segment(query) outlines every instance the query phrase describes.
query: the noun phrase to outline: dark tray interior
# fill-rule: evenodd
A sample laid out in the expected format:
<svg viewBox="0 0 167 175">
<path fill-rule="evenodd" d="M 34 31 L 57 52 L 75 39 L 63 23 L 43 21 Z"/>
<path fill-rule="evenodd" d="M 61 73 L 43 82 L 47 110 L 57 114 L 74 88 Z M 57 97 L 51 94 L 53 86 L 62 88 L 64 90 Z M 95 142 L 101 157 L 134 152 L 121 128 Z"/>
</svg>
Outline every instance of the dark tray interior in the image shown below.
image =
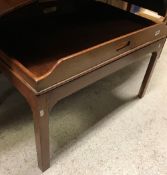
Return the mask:
<svg viewBox="0 0 167 175">
<path fill-rule="evenodd" d="M 40 76 L 46 73 L 56 64 L 57 60 L 83 50 L 104 42 L 112 39 L 135 31 L 154 24 L 153 22 L 129 13 L 118 9 L 106 4 L 98 2 L 91 2 L 77 10 L 72 13 L 62 14 L 39 15 L 29 18 L 18 18 L 16 17 L 22 15 L 24 9 L 16 13 L 13 19 L 9 17 L 1 21 L 1 27 L 0 32 L 1 36 L 0 47 L 7 55 L 20 61 L 20 62 L 37 76 Z M 31 14 L 34 8 L 32 4 L 31 6 L 24 8 Z"/>
</svg>

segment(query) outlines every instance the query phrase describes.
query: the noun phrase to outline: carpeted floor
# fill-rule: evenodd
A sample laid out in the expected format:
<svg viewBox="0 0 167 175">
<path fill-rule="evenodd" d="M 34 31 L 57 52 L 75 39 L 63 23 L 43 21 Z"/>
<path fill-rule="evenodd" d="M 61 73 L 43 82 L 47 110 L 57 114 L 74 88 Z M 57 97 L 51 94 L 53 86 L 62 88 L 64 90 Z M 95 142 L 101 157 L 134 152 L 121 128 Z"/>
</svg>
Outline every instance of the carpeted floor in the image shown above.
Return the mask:
<svg viewBox="0 0 167 175">
<path fill-rule="evenodd" d="M 155 70 L 154 74 L 146 95 L 142 100 L 137 99 L 136 96 L 146 68 L 148 61 L 136 63 L 98 82 L 59 102 L 52 112 L 50 118 L 50 132 L 51 154 L 51 168 L 46 171 L 44 175 L 167 175 L 167 78 L 167 44 L 164 50 Z M 0 175 L 40 175 L 41 173 L 37 166 L 32 116 L 30 109 L 24 99 L 1 74 L 0 77 L 0 170 Z"/>
</svg>

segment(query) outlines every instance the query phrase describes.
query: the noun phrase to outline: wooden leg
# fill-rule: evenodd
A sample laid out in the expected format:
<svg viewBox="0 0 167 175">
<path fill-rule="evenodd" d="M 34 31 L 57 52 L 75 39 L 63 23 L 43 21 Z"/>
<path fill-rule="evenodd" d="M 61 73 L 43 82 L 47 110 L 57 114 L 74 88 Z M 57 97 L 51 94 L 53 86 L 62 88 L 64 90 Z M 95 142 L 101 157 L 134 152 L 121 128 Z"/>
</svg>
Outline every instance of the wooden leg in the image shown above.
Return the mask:
<svg viewBox="0 0 167 175">
<path fill-rule="evenodd" d="M 50 166 L 50 161 L 49 144 L 49 115 L 48 106 L 46 100 L 42 97 L 37 97 L 37 98 L 33 106 L 33 110 L 34 126 L 36 142 L 37 155 L 38 161 L 38 165 L 41 170 L 42 171 L 43 171 L 47 170 Z"/>
<path fill-rule="evenodd" d="M 145 94 L 149 83 L 152 76 L 152 74 L 154 70 L 158 57 L 157 58 L 157 53 L 153 53 L 148 66 L 147 70 L 142 83 L 138 96 L 140 98 L 144 97 Z"/>
</svg>

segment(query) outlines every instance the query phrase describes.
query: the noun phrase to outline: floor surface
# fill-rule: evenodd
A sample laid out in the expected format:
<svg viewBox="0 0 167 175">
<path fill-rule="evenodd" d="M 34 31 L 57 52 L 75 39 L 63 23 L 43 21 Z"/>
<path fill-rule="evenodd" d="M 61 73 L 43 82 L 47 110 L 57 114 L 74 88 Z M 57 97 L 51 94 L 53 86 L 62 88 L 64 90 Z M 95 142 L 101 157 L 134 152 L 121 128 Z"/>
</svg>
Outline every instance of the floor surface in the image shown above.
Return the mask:
<svg viewBox="0 0 167 175">
<path fill-rule="evenodd" d="M 142 100 L 136 98 L 148 61 L 136 63 L 88 87 L 61 101 L 56 105 L 51 114 L 50 119 L 51 167 L 42 175 L 167 175 L 167 80 L 167 44 L 157 65 L 146 95 Z M 33 127 L 32 115 L 27 103 L 24 99 L 1 74 L 0 77 L 0 168 L 0 175 L 40 175 L 41 171 L 37 167 L 36 154 Z"/>
</svg>

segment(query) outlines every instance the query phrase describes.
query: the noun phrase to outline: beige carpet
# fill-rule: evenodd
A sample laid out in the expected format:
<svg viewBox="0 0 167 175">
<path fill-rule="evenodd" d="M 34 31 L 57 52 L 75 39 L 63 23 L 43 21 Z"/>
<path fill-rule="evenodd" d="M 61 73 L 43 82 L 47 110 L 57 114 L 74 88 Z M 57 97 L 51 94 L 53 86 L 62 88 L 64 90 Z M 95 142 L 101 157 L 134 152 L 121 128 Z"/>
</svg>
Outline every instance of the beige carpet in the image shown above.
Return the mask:
<svg viewBox="0 0 167 175">
<path fill-rule="evenodd" d="M 51 154 L 51 168 L 46 171 L 43 175 L 167 175 L 167 44 L 164 50 L 155 70 L 155 72 L 145 97 L 141 100 L 137 99 L 136 96 L 145 70 L 148 63 L 146 61 L 132 65 L 100 81 L 61 101 L 54 109 L 50 117 L 50 132 Z M 23 98 L 1 74 L 0 76 L 0 170 L 0 175 L 40 175 L 41 173 L 37 167 L 35 146 L 33 128 L 32 114 L 27 104 Z"/>
</svg>

